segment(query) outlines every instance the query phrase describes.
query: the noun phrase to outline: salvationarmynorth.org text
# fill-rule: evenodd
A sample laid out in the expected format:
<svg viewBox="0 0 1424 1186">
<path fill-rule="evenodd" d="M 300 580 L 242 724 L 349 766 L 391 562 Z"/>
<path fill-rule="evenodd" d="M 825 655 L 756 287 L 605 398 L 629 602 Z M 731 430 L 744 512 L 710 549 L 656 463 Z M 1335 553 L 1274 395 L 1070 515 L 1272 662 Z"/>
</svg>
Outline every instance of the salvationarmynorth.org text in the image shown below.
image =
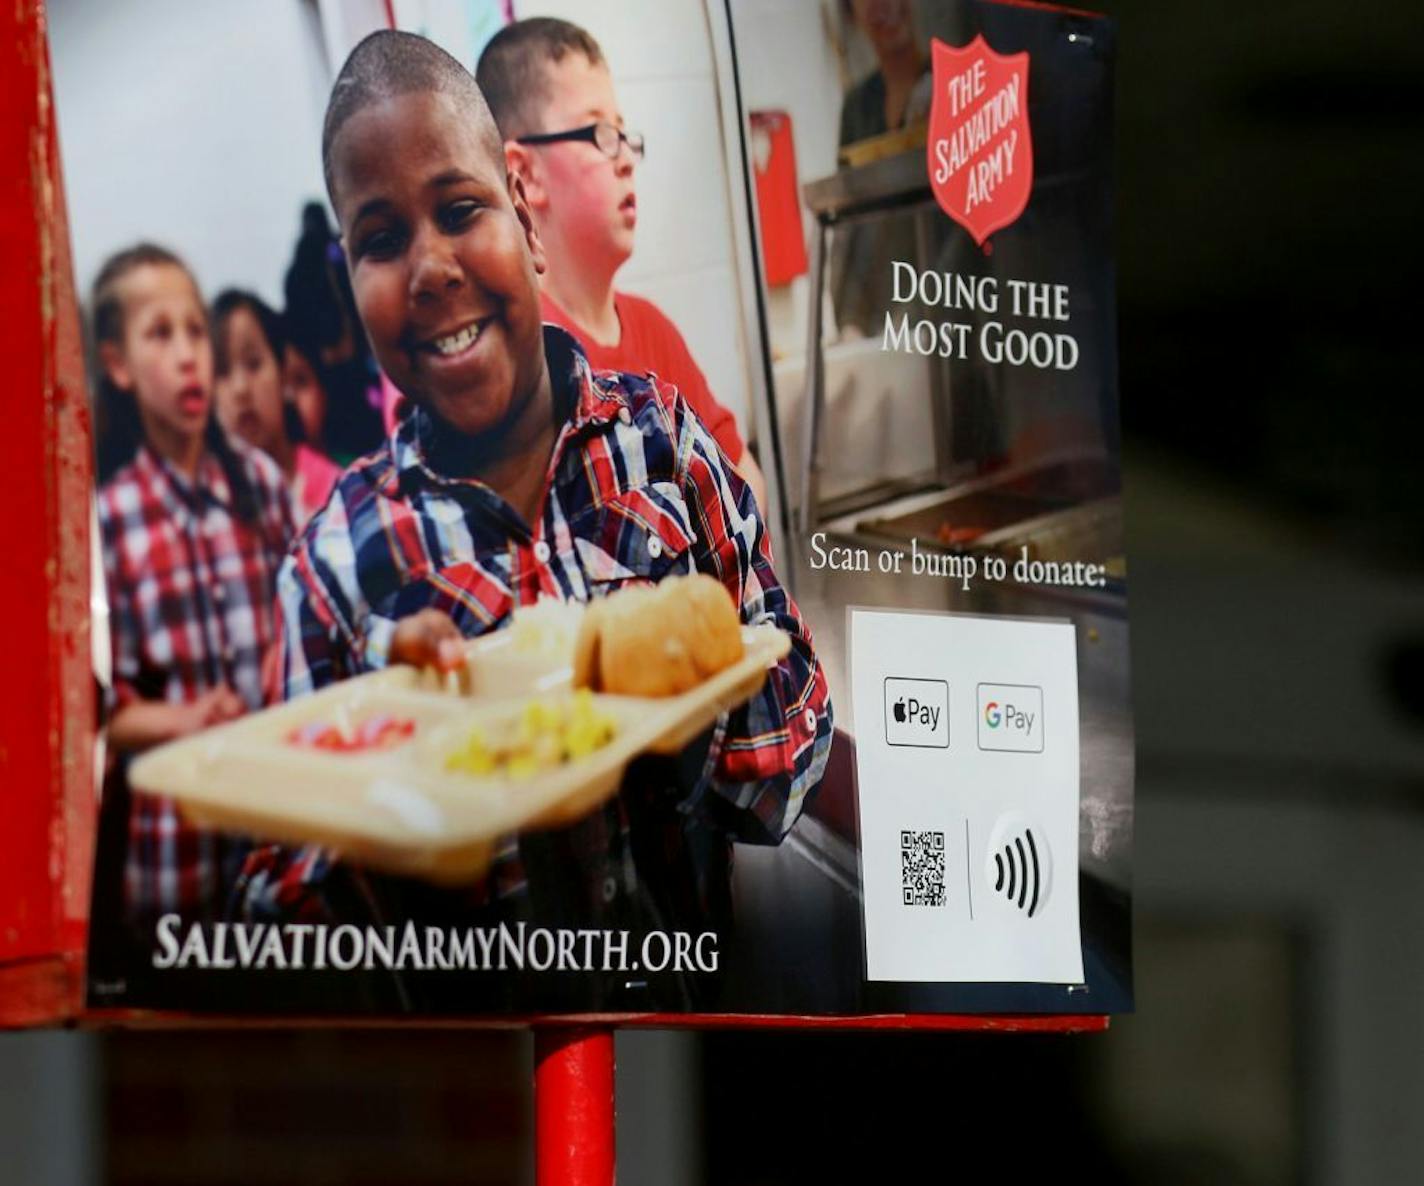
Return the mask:
<svg viewBox="0 0 1424 1186">
<path fill-rule="evenodd" d="M 311 924 L 191 923 L 185 928 L 178 914 L 167 914 L 157 922 L 152 963 L 156 969 L 343 971 L 383 969 L 405 971 L 716 973 L 719 960 L 717 932 L 650 931 L 640 936 L 626 930 L 580 929 L 532 927 L 524 922 L 487 927 L 447 928 L 406 923 L 403 927 Z"/>
</svg>

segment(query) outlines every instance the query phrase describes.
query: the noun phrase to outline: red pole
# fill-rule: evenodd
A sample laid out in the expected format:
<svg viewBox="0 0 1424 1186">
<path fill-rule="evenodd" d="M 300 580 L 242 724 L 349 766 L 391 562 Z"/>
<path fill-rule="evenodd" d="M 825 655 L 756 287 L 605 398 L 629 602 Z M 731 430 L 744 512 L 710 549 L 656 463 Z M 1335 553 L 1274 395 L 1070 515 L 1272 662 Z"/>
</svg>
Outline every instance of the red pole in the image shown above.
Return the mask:
<svg viewBox="0 0 1424 1186">
<path fill-rule="evenodd" d="M 609 1028 L 535 1029 L 535 1129 L 537 1186 L 613 1186 L 615 1159 L 614 1073 L 614 1036 Z"/>
</svg>

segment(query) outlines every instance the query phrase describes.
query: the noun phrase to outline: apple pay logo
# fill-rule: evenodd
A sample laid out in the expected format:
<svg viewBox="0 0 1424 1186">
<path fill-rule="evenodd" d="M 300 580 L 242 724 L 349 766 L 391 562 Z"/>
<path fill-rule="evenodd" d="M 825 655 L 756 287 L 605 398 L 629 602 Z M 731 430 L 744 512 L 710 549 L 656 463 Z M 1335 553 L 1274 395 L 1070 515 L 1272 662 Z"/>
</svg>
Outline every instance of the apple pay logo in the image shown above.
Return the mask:
<svg viewBox="0 0 1424 1186">
<path fill-rule="evenodd" d="M 946 681 L 888 677 L 884 681 L 884 712 L 886 740 L 889 745 L 937 748 L 949 748 L 949 690 Z"/>
</svg>

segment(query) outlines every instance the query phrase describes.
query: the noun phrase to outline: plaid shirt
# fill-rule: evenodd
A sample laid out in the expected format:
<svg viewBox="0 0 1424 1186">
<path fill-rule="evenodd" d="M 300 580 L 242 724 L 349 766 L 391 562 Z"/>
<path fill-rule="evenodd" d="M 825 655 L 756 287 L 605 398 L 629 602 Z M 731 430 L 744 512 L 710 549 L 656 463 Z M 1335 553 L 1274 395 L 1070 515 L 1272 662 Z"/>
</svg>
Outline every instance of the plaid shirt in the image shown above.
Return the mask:
<svg viewBox="0 0 1424 1186">
<path fill-rule="evenodd" d="M 146 445 L 97 492 L 97 509 L 110 611 L 114 696 L 118 708 L 140 700 L 182 704 L 226 683 L 253 709 L 263 704 L 262 660 L 276 633 L 273 600 L 276 574 L 293 527 L 285 482 L 277 466 L 260 453 L 233 442 L 232 449 L 255 497 L 257 516 L 251 524 L 239 517 L 223 466 L 209 450 L 202 453 L 195 481 L 190 482 Z M 215 833 L 184 825 L 172 800 L 134 793 L 128 825 L 124 877 L 125 900 L 130 916 L 143 918 L 167 910 L 199 910 L 221 905 L 239 854 Z"/>
<path fill-rule="evenodd" d="M 432 461 L 450 443 L 421 410 L 401 421 L 384 448 L 356 462 L 344 475 L 331 502 L 310 524 L 279 574 L 284 694 L 299 696 L 341 677 L 383 667 L 397 621 L 428 606 L 445 611 L 468 637 L 503 627 L 514 609 L 543 597 L 587 601 L 620 588 L 698 569 L 726 585 L 747 624 L 771 623 L 790 633 L 794 645 L 756 698 L 718 723 L 706 760 L 667 823 L 666 855 L 686 848 L 688 829 L 759 843 L 777 843 L 791 827 L 824 768 L 833 728 L 827 688 L 807 627 L 771 568 L 767 538 L 751 494 L 696 416 L 653 376 L 593 372 L 573 339 L 558 328 L 545 327 L 546 353 L 563 422 L 549 465 L 547 490 L 533 529 L 490 488 L 475 480 L 445 476 Z M 568 830 L 562 867 L 580 869 L 569 891 L 593 912 L 639 889 L 625 794 Z M 333 861 L 323 852 L 269 849 L 249 858 L 240 908 L 249 914 L 329 916 L 331 902 L 316 900 Z M 517 897 L 533 892 L 517 836 L 500 844 L 489 881 L 474 896 Z"/>
</svg>

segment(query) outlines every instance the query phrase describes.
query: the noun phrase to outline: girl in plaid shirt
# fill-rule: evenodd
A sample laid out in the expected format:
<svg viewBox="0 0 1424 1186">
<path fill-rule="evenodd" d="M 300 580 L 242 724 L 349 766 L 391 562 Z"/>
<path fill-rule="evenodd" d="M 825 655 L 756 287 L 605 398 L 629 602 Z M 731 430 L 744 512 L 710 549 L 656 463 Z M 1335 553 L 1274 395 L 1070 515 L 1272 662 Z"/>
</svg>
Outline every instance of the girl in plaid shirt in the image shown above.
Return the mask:
<svg viewBox="0 0 1424 1186">
<path fill-rule="evenodd" d="M 213 357 L 207 313 L 191 273 L 173 253 L 146 243 L 113 255 L 96 279 L 91 308 L 98 365 L 97 406 L 100 487 L 97 502 L 112 633 L 114 704 L 107 737 L 121 764 L 127 755 L 236 717 L 262 704 L 262 660 L 275 635 L 273 600 L 275 576 L 293 528 L 283 475 L 265 455 L 228 439 L 212 417 Z M 185 824 L 169 799 L 133 794 L 128 808 L 122 867 L 125 914 L 136 923 L 175 909 L 193 917 L 217 913 L 245 846 Z"/>
</svg>

